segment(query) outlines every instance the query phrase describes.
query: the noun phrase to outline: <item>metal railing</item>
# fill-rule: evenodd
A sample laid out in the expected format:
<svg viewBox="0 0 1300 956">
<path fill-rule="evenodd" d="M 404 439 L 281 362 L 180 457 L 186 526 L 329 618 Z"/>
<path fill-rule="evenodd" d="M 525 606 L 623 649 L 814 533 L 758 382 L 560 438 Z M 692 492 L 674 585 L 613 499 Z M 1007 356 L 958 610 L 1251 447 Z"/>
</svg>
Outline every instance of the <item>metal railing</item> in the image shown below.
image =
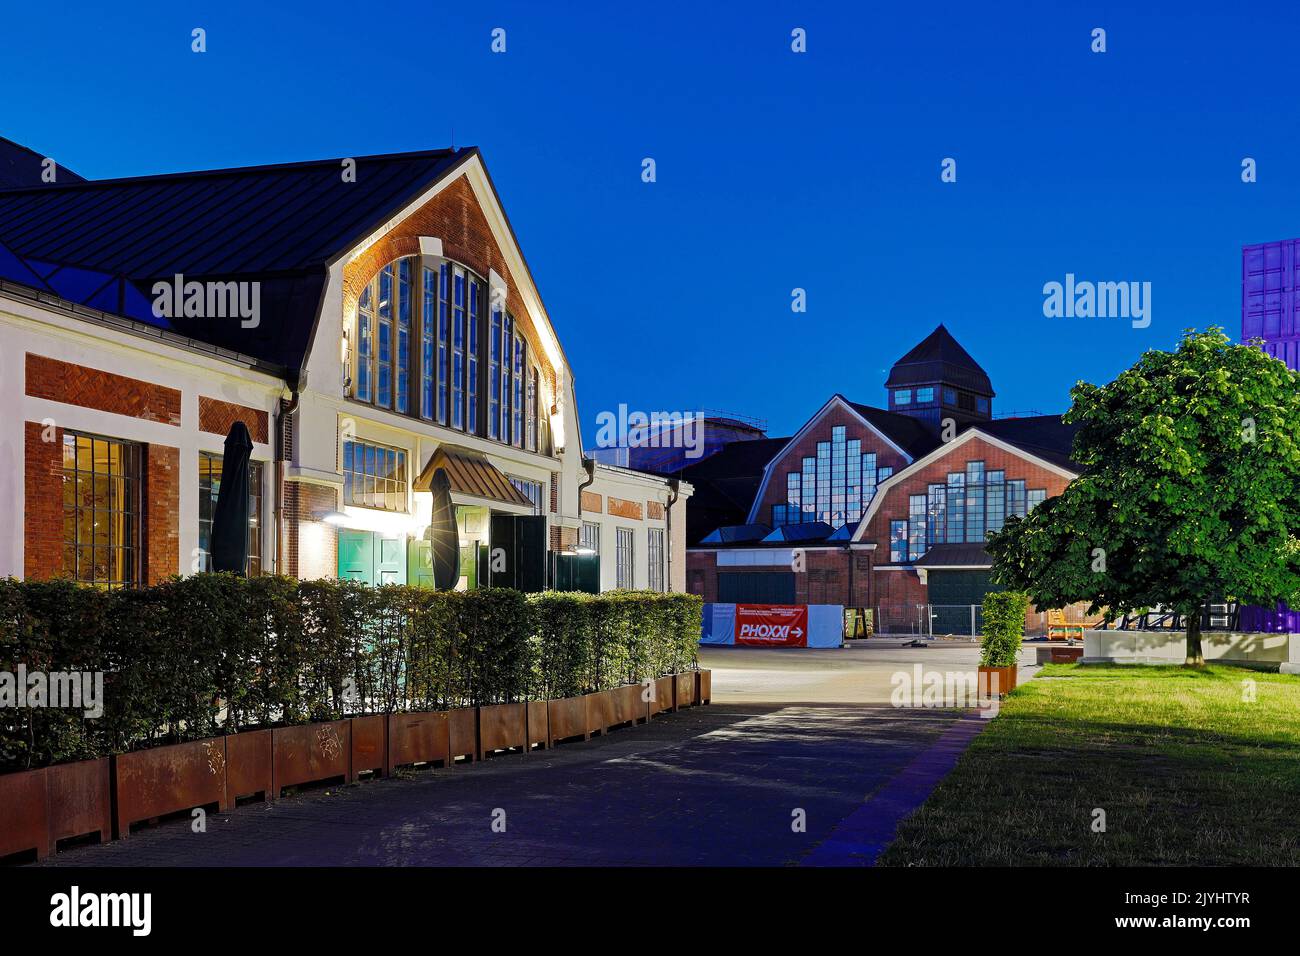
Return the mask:
<svg viewBox="0 0 1300 956">
<path fill-rule="evenodd" d="M 918 604 L 876 605 L 873 609 L 873 634 L 883 636 L 939 637 L 979 637 L 982 632 L 983 619 L 982 606 L 978 604 L 952 605 Z M 1096 627 L 1099 619 L 1086 615 L 1086 605 L 1073 605 L 1062 610 L 1065 623 Z M 1048 613 L 1031 610 L 1026 616 L 1025 634 L 1029 638 L 1047 633 Z"/>
</svg>

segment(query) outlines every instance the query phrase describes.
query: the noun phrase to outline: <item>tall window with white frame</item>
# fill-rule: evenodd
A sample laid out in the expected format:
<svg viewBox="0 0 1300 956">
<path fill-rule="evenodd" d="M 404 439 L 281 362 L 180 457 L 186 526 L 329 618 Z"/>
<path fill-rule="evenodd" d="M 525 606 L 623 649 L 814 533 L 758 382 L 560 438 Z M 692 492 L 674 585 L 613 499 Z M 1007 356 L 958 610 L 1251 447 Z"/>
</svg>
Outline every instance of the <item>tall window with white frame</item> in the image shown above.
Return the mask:
<svg viewBox="0 0 1300 956">
<path fill-rule="evenodd" d="M 584 552 L 599 555 L 600 551 L 600 524 L 593 522 L 583 522 L 580 534 L 579 546 Z"/>
<path fill-rule="evenodd" d="M 199 549 L 203 552 L 204 570 L 211 570 L 211 534 L 216 505 L 219 496 L 223 462 L 223 455 L 200 451 L 199 456 Z M 263 463 L 256 461 L 249 461 L 249 535 L 247 576 L 254 577 L 262 575 L 262 543 Z"/>
<path fill-rule="evenodd" d="M 469 288 L 469 306 L 467 336 L 467 380 L 466 431 L 471 434 L 477 434 L 479 429 L 478 414 L 479 331 L 482 288 L 478 280 L 471 280 Z"/>
<path fill-rule="evenodd" d="M 501 393 L 501 429 L 500 440 L 508 444 L 513 444 L 511 427 L 513 418 L 511 410 L 512 380 L 511 372 L 514 335 L 514 319 L 512 313 L 506 312 L 503 321 L 501 340 L 502 356 Z"/>
<path fill-rule="evenodd" d="M 616 549 L 616 586 L 620 589 L 631 589 L 635 587 L 634 570 L 634 531 L 629 528 L 617 528 Z"/>
<path fill-rule="evenodd" d="M 665 591 L 664 580 L 664 533 L 662 529 L 650 528 L 648 532 L 648 586 L 650 590 L 661 592 Z"/>
<path fill-rule="evenodd" d="M 466 317 L 466 285 L 464 272 L 458 268 L 454 270 L 453 283 L 452 356 L 452 373 L 451 424 L 453 428 L 460 429 L 464 428 L 465 325 Z"/>
<path fill-rule="evenodd" d="M 491 320 L 489 330 L 488 355 L 488 373 L 487 388 L 488 396 L 487 419 L 487 438 L 496 439 L 500 436 L 500 399 L 502 313 L 500 307 L 493 303 L 491 311 Z"/>
<path fill-rule="evenodd" d="M 517 329 L 514 340 L 512 407 L 513 420 L 512 431 L 512 444 L 522 448 L 524 444 L 524 418 L 525 414 L 524 399 L 524 339 Z"/>
<path fill-rule="evenodd" d="M 392 390 L 393 382 L 392 362 L 393 358 L 393 335 L 392 322 L 394 298 L 393 266 L 390 264 L 382 269 L 379 275 L 377 312 L 378 319 L 375 348 L 377 361 L 376 390 L 376 404 L 384 408 L 392 408 L 393 400 Z"/>
</svg>

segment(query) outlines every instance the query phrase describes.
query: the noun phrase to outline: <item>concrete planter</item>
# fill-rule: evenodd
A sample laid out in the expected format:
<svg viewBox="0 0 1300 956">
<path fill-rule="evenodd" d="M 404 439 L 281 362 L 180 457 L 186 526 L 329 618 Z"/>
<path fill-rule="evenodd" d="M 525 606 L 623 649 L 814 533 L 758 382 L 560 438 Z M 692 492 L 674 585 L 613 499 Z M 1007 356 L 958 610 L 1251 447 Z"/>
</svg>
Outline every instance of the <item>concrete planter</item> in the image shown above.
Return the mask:
<svg viewBox="0 0 1300 956">
<path fill-rule="evenodd" d="M 112 787 L 109 757 L 91 760 L 53 766 L 46 769 L 48 792 L 49 849 L 54 853 L 60 840 L 96 833 L 101 844 L 112 840 Z"/>
<path fill-rule="evenodd" d="M 632 725 L 649 721 L 649 706 L 647 701 L 643 699 L 646 695 L 646 688 L 640 684 L 622 686 L 611 691 L 614 704 L 614 725 Z"/>
<path fill-rule="evenodd" d="M 37 860 L 48 855 L 50 843 L 49 837 L 47 776 L 44 768 L 7 774 L 0 776 L 0 844 L 0 857 L 34 850 Z"/>
<path fill-rule="evenodd" d="M 695 698 L 697 703 L 704 704 L 711 704 L 711 670 L 699 670 L 695 672 L 696 676 L 696 691 Z"/>
<path fill-rule="evenodd" d="M 259 730 L 234 734 L 224 738 L 226 749 L 226 802 L 228 807 L 234 807 L 238 799 L 260 794 L 266 802 L 277 797 L 274 781 L 274 768 L 271 730 Z"/>
<path fill-rule="evenodd" d="M 371 772 L 376 778 L 387 776 L 389 769 L 387 750 L 387 739 L 388 735 L 386 715 L 369 715 L 351 718 L 351 757 L 350 778 L 355 781 L 361 773 Z"/>
<path fill-rule="evenodd" d="M 478 710 L 479 732 L 479 743 L 478 758 L 483 760 L 486 754 L 513 749 L 527 749 L 528 737 L 527 721 L 529 708 L 523 703 L 482 706 Z"/>
<path fill-rule="evenodd" d="M 478 709 L 471 707 L 448 710 L 450 756 L 452 763 L 459 757 L 465 757 L 469 762 L 477 759 L 479 751 L 478 738 Z"/>
<path fill-rule="evenodd" d="M 649 712 L 652 716 L 659 713 L 670 712 L 676 710 L 675 699 L 675 680 L 673 676 L 658 678 L 654 680 L 654 691 L 649 704 Z"/>
<path fill-rule="evenodd" d="M 1014 690 L 1017 685 L 1018 668 L 1014 665 L 1005 667 L 988 667 L 982 666 L 978 668 L 978 694 L 982 700 L 994 696 L 1004 696 Z"/>
<path fill-rule="evenodd" d="M 129 837 L 130 824 L 194 808 L 216 805 L 220 811 L 227 809 L 226 784 L 226 747 L 224 738 L 209 739 L 122 754 L 115 757 L 116 833 L 121 840 Z"/>
<path fill-rule="evenodd" d="M 548 701 L 548 713 L 550 738 L 553 743 L 577 737 L 587 740 L 590 736 L 585 697 L 555 699 Z"/>
<path fill-rule="evenodd" d="M 695 687 L 696 683 L 695 672 L 686 672 L 675 675 L 675 709 L 692 706 L 695 702 Z"/>
<path fill-rule="evenodd" d="M 274 787 L 277 795 L 285 787 L 340 778 L 347 782 L 351 782 L 351 720 L 335 721 L 273 729 L 272 734 L 274 770 Z"/>
<path fill-rule="evenodd" d="M 400 713 L 390 715 L 388 722 L 388 751 L 390 768 L 415 764 L 440 764 L 445 767 L 450 763 L 450 723 L 447 711 Z"/>
<path fill-rule="evenodd" d="M 551 744 L 549 725 L 548 705 L 546 701 L 527 702 L 527 749 L 531 750 L 535 747 L 549 748 Z"/>
</svg>

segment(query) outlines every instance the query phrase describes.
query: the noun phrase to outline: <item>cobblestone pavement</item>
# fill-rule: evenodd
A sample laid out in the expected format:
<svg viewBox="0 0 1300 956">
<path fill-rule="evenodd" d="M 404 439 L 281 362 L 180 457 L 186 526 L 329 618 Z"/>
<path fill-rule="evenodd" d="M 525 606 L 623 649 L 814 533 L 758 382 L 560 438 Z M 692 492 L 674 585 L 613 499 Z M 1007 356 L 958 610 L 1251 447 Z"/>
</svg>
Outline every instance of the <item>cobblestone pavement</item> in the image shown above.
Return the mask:
<svg viewBox="0 0 1300 956">
<path fill-rule="evenodd" d="M 115 843 L 69 850 L 47 860 L 46 866 L 481 865 L 777 865 L 797 863 L 880 788 L 936 741 L 958 718 L 952 711 L 897 710 L 879 701 L 875 690 L 856 703 L 818 703 L 815 681 L 798 692 L 801 703 L 747 702 L 743 683 L 728 677 L 729 662 L 715 652 L 704 666 L 714 666 L 714 704 L 664 716 L 647 725 L 613 731 L 607 737 L 561 745 L 552 751 L 501 755 L 476 765 L 401 773 L 393 778 L 312 790 L 269 804 L 250 804 L 228 813 L 208 813 L 206 833 L 193 833 L 188 819 L 165 821 Z M 861 665 L 868 669 L 909 667 L 902 652 L 894 651 Z M 505 832 L 493 832 L 496 810 L 505 811 Z M 799 809 L 806 818 L 806 833 L 791 826 Z M 796 667 L 821 668 L 812 658 L 790 660 Z M 845 696 L 840 673 L 834 696 Z M 742 655 L 734 663 L 750 665 L 752 658 Z M 878 674 L 865 683 L 879 689 Z"/>
</svg>

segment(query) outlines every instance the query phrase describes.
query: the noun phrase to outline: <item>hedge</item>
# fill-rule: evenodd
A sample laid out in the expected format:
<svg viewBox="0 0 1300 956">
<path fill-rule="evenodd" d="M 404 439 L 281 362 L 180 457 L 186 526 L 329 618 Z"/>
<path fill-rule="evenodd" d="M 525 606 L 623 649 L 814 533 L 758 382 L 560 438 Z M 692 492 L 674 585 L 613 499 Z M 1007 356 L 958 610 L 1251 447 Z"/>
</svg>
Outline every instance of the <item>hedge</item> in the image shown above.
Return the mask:
<svg viewBox="0 0 1300 956">
<path fill-rule="evenodd" d="M 504 588 L 457 592 L 393 585 L 373 588 L 356 582 L 199 574 L 140 589 L 109 591 L 64 582 L 0 581 L 0 671 L 103 672 L 103 716 L 88 720 L 79 709 L 0 708 L 0 773 L 251 729 L 370 713 L 439 709 L 562 697 L 597 691 L 696 668 L 702 604 L 698 596 L 625 591 L 594 595 L 554 591 L 528 595 Z"/>
<path fill-rule="evenodd" d="M 992 667 L 1008 667 L 1017 663 L 1024 632 L 1025 618 L 1030 602 L 1030 595 L 1013 591 L 993 591 L 985 594 L 982 606 L 983 618 L 982 633 L 981 666 Z"/>
</svg>

